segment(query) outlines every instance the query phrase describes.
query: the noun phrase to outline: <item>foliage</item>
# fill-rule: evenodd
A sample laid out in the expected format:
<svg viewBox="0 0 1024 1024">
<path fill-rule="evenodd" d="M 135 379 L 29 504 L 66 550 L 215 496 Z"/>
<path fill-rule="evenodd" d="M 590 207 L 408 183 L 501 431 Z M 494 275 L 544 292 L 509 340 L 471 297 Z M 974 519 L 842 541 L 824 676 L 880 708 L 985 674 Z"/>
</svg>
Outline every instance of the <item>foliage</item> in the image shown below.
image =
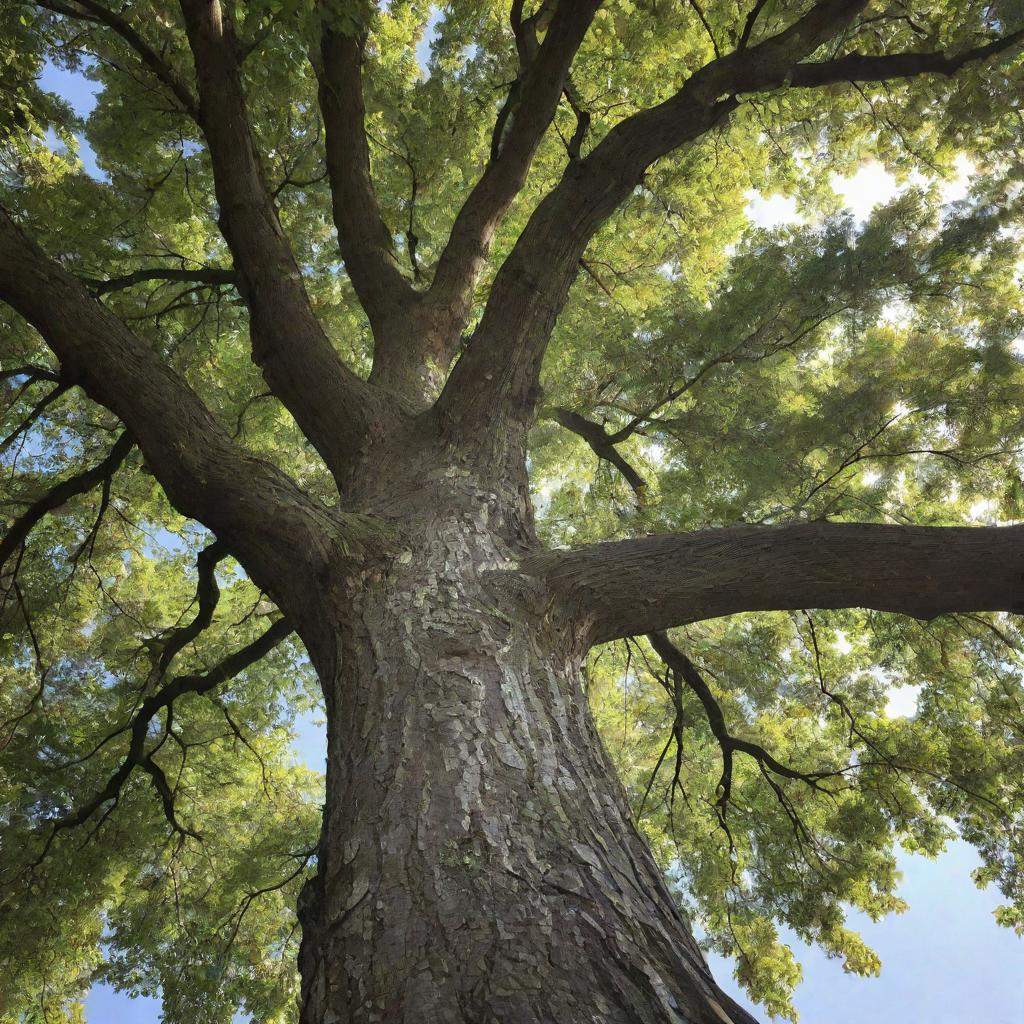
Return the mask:
<svg viewBox="0 0 1024 1024">
<path fill-rule="evenodd" d="M 751 95 L 724 129 L 658 163 L 591 243 L 544 364 L 544 406 L 531 438 L 531 475 L 542 535 L 556 545 L 729 524 L 829 519 L 935 524 L 1021 520 L 1024 421 L 1021 280 L 1020 58 L 957 76 Z M 166 1021 L 229 1021 L 237 1008 L 266 1023 L 295 1019 L 296 900 L 316 843 L 322 779 L 293 755 L 295 719 L 316 709 L 316 681 L 297 641 L 289 639 L 219 688 L 186 694 L 152 720 L 151 759 L 174 792 L 170 815 L 156 774 L 139 770 L 84 824 L 53 829 L 104 788 L 129 749 L 122 727 L 169 679 L 206 671 L 265 632 L 278 612 L 230 557 L 215 563 L 219 597 L 210 622 L 165 662 L 168 645 L 202 610 L 199 554 L 212 539 L 174 511 L 135 450 L 105 486 L 75 495 L 33 526 L 30 542 L 4 567 L 0 630 L 0 1022 L 80 1020 L 79 997 L 98 978 L 137 993 L 162 993 Z M 816 943 L 859 975 L 877 973 L 879 960 L 843 922 L 849 906 L 877 917 L 901 910 L 894 848 L 935 856 L 953 834 L 975 844 L 984 862 L 976 877 L 1005 895 L 998 920 L 1024 934 L 1021 633 L 1008 616 L 955 615 L 928 622 L 848 611 L 750 614 L 693 625 L 672 635 L 706 679 L 731 731 L 806 778 L 781 777 L 756 757 L 736 754 L 728 799 L 723 799 L 721 747 L 696 693 L 673 677 L 643 639 L 597 649 L 589 660 L 590 699 L 637 816 L 710 947 L 737 957 L 739 982 L 773 1014 L 789 1015 L 800 970 L 778 927 Z M 232 435 L 329 501 L 331 477 L 250 359 L 246 311 L 231 283 L 122 278 L 148 266 L 184 272 L 228 267 L 204 141 L 118 35 L 49 4 L 10 2 L 0 12 L 0 200 L 186 378 Z M 367 118 L 374 182 L 406 276 L 435 265 L 460 204 L 487 162 L 495 111 L 517 71 L 506 3 L 464 0 L 437 10 L 423 0 L 394 0 L 377 11 L 341 4 L 340 23 L 368 25 Z M 368 371 L 372 335 L 337 254 L 309 46 L 316 30 L 312 3 L 257 0 L 234 4 L 241 33 L 254 47 L 244 69 L 255 138 L 316 311 L 354 370 Z M 573 66 L 573 88 L 590 116 L 586 153 L 624 116 L 662 101 L 721 47 L 735 45 L 749 11 L 734 2 L 671 4 L 612 0 L 600 10 Z M 55 366 L 37 334 L 3 308 L 3 514 L 11 524 L 53 483 L 102 461 L 121 430 L 114 416 L 54 381 Z M 1019 5 L 946 2 L 871 5 L 848 50 L 959 50 L 1021 20 Z M 492 278 L 538 201 L 562 174 L 578 116 L 563 99 L 477 286 L 476 319 Z M 125 10 L 175 73 L 192 73 L 178 7 L 167 0 L 139 0 Z M 902 189 L 860 224 L 843 207 L 835 185 L 866 161 L 882 161 Z M 646 485 L 640 491 L 553 416 L 562 407 L 602 425 Z M 83 73 L 98 89 L 97 107 L 83 120 L 37 82 L 45 63 Z M 801 223 L 757 228 L 744 214 L 752 190 L 796 197 Z M 763 6 L 753 40 L 778 30 L 808 5 L 781 0 Z M 103 175 L 89 178 L 76 157 L 79 136 L 94 149 Z M 965 165 L 971 176 L 963 197 L 946 203 L 942 190 Z M 917 707 L 897 715 L 889 701 L 913 693 Z M 432 24 L 426 74 L 415 54 Z"/>
</svg>

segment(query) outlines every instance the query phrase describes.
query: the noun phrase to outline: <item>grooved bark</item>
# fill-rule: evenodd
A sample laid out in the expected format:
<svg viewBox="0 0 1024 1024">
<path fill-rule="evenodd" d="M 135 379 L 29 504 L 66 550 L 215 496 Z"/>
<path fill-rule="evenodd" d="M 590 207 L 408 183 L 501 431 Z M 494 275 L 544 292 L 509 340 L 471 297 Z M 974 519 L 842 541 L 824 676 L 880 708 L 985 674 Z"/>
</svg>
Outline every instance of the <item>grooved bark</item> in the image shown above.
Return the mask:
<svg viewBox="0 0 1024 1024">
<path fill-rule="evenodd" d="M 593 726 L 578 672 L 583 651 L 568 624 L 543 612 L 550 605 L 539 591 L 505 586 L 508 576 L 495 572 L 518 554 L 493 526 L 507 518 L 493 492 L 480 491 L 458 511 L 441 511 L 417 524 L 416 539 L 386 572 L 360 581 L 354 609 L 338 627 L 338 650 L 313 654 L 325 673 L 329 725 L 328 786 L 318 877 L 301 899 L 303 1024 L 374 1021 L 500 1022 L 746 1022 L 751 1019 L 720 993 L 632 820 Z"/>
</svg>

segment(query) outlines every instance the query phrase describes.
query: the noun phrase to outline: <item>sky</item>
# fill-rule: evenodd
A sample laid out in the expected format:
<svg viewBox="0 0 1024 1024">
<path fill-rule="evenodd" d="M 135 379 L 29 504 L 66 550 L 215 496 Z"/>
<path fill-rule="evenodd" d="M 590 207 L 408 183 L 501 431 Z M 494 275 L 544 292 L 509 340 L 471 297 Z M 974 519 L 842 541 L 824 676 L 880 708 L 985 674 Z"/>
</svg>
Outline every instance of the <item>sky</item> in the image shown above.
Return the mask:
<svg viewBox="0 0 1024 1024">
<path fill-rule="evenodd" d="M 95 106 L 98 84 L 90 81 L 80 72 L 72 72 L 47 62 L 44 67 L 39 79 L 42 87 L 66 100 L 80 117 L 87 117 Z M 79 155 L 86 173 L 93 177 L 104 178 L 104 173 L 97 165 L 94 152 L 84 136 L 80 134 L 76 136 L 79 147 Z M 52 132 L 48 136 L 48 143 L 52 148 L 56 140 Z"/>
<path fill-rule="evenodd" d="M 797 954 L 803 965 L 804 979 L 794 998 L 803 1024 L 862 1024 L 866 1021 L 902 1020 L 914 1024 L 966 1024 L 977 1020 L 990 1024 L 1022 1024 L 1024 1020 L 1024 941 L 996 925 L 991 914 L 999 902 L 997 892 L 977 890 L 968 876 L 979 860 L 968 845 L 956 842 L 937 862 L 906 854 L 899 860 L 904 879 L 899 893 L 911 904 L 908 912 L 874 924 L 861 915 L 850 914 L 850 923 L 882 957 L 881 977 L 865 979 L 845 974 L 840 963 L 794 940 Z M 97 984 L 85 999 L 88 1024 L 157 1024 L 161 1017 L 158 999 L 134 998 Z M 834 179 L 833 186 L 858 220 L 863 220 L 876 204 L 888 201 L 902 187 L 879 165 L 871 163 L 847 179 Z M 82 117 L 95 105 L 95 83 L 48 64 L 40 77 L 44 87 L 64 97 Z M 800 220 L 794 199 L 751 193 L 747 213 L 753 222 L 767 228 Z M 323 727 L 312 716 L 301 721 L 296 742 L 296 754 L 313 768 L 323 765 Z M 732 978 L 732 964 L 714 957 L 710 965 L 723 987 L 762 1020 L 767 1016 L 744 1000 Z M 942 198 L 948 201 L 962 197 L 970 168 L 962 164 L 958 178 L 946 186 Z M 80 154 L 87 172 L 101 178 L 94 155 L 83 138 Z M 423 63 L 427 44 L 421 43 L 419 54 Z"/>
</svg>

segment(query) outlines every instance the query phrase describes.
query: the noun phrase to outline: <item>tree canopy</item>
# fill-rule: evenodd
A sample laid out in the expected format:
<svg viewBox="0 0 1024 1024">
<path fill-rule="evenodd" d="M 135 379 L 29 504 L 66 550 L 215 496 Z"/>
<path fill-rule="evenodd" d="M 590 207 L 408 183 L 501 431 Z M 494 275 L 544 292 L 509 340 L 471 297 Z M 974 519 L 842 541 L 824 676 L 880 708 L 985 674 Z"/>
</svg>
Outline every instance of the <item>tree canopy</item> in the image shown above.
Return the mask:
<svg viewBox="0 0 1024 1024">
<path fill-rule="evenodd" d="M 292 626 L 220 534 L 233 498 L 216 474 L 220 449 L 197 442 L 192 457 L 207 487 L 190 505 L 156 467 L 165 425 L 195 396 L 265 490 L 311 495 L 323 517 L 335 514 L 337 451 L 352 439 L 323 429 L 325 410 L 349 402 L 365 381 L 445 399 L 481 358 L 493 359 L 495 380 L 537 407 L 529 438 L 530 482 L 540 533 L 552 548 L 772 523 L 812 532 L 821 524 L 1015 524 L 1023 518 L 1024 368 L 1021 4 L 1015 1 L 845 4 L 776 0 L 612 0 L 600 6 L 475 0 L 312 3 L 238 0 L 229 4 L 238 66 L 196 60 L 209 39 L 170 0 L 8 0 L 0 10 L 0 199 L 4 255 L 44 252 L 67 272 L 39 271 L 57 294 L 0 306 L 0 515 L 0 1022 L 74 1020 L 91 980 L 163 997 L 166 1021 L 229 1021 L 239 1009 L 266 1023 L 296 1019 L 297 892 L 315 863 L 323 778 L 294 758 L 295 719 L 318 708 L 317 681 Z M 586 666 L 590 700 L 638 821 L 708 946 L 736 958 L 738 981 L 772 1014 L 790 1015 L 800 966 L 777 932 L 784 925 L 863 975 L 878 972 L 878 958 L 844 922 L 848 907 L 878 917 L 901 910 L 895 849 L 936 855 L 958 834 L 981 854 L 976 880 L 1003 893 L 999 922 L 1024 934 L 1024 640 L 1018 620 L 983 603 L 937 617 L 932 591 L 955 592 L 963 567 L 936 541 L 927 580 L 896 603 L 847 608 L 814 582 L 804 611 L 743 611 L 717 604 L 669 632 L 604 619 Z M 245 142 L 213 113 L 243 89 L 257 162 L 280 216 L 277 235 L 252 211 L 245 161 L 220 172 Z M 564 207 L 596 227 L 564 273 L 517 256 L 519 239 L 540 236 Z M 539 297 L 521 316 L 557 319 L 546 353 L 490 346 L 508 312 L 493 296 L 520 286 Z M 272 350 L 258 298 L 299 279 L 310 301 L 287 316 L 312 357 Z M 837 182 L 869 160 L 885 165 L 901 188 L 862 221 L 843 208 Z M 81 328 L 114 338 L 125 325 L 143 344 L 100 366 L 74 347 L 79 282 L 105 311 Z M 373 336 L 412 338 L 438 309 L 454 310 L 458 329 L 409 369 Z M 97 85 L 98 104 L 85 121 L 38 82 L 46 63 L 79 72 Z M 117 395 L 167 370 L 188 387 L 128 428 Z M 752 193 L 794 196 L 800 222 L 760 228 L 745 213 Z M 495 398 L 487 382 L 451 415 L 473 429 Z M 69 340 L 57 359 L 36 327 L 63 316 Z M 267 527 L 263 545 L 307 528 L 299 514 Z M 887 588 L 884 553 L 864 560 L 867 587 Z M 535 281 L 549 270 L 570 290 L 563 309 Z M 665 573 L 685 573 L 700 553 L 664 554 Z M 608 199 L 586 209 L 578 197 L 598 179 Z M 83 172 L 79 138 L 94 150 L 101 175 Z M 338 352 L 352 380 L 330 370 L 325 352 Z M 249 252 L 267 259 L 264 278 L 243 261 Z M 967 168 L 961 196 L 943 197 Z M 417 61 L 429 25 L 429 62 Z M 899 715 L 892 695 L 915 698 Z"/>
</svg>

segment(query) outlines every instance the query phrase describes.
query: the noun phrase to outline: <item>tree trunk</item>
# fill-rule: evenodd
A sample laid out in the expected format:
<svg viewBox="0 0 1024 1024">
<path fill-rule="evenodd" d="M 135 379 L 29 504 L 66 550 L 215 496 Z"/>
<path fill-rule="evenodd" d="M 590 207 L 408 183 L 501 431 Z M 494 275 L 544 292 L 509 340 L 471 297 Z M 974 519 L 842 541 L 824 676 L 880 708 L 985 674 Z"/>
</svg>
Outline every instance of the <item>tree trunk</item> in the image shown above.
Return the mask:
<svg viewBox="0 0 1024 1024">
<path fill-rule="evenodd" d="M 592 723 L 580 676 L 582 652 L 570 624 L 554 621 L 541 592 L 501 592 L 488 572 L 506 564 L 515 547 L 492 522 L 508 523 L 492 493 L 481 491 L 459 512 L 431 513 L 421 500 L 415 543 L 380 574 L 357 581 L 354 608 L 338 626 L 338 649 L 312 652 L 325 681 L 328 718 L 327 799 L 317 877 L 300 900 L 303 1024 L 371 1022 L 713 1022 L 751 1020 L 719 992 L 639 833 Z"/>
</svg>

